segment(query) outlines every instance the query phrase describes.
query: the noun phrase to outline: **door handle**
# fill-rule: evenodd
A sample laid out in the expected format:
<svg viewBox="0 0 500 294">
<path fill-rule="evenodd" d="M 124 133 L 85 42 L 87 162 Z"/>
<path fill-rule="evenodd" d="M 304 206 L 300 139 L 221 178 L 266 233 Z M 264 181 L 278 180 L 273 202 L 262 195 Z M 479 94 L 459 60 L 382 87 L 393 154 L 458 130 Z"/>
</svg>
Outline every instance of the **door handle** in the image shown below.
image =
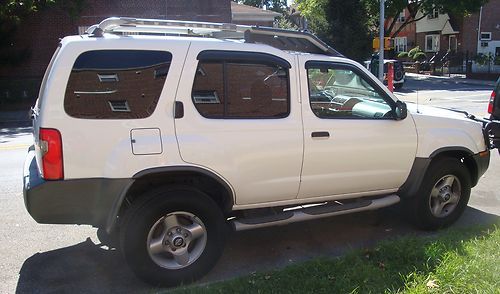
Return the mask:
<svg viewBox="0 0 500 294">
<path fill-rule="evenodd" d="M 184 114 L 184 108 L 183 103 L 179 101 L 175 101 L 174 108 L 174 118 L 176 119 L 183 118 Z"/>
<path fill-rule="evenodd" d="M 325 138 L 329 138 L 330 136 L 329 132 L 327 131 L 318 131 L 316 132 L 312 132 L 311 135 L 312 138 L 318 138 L 322 137 Z"/>
</svg>

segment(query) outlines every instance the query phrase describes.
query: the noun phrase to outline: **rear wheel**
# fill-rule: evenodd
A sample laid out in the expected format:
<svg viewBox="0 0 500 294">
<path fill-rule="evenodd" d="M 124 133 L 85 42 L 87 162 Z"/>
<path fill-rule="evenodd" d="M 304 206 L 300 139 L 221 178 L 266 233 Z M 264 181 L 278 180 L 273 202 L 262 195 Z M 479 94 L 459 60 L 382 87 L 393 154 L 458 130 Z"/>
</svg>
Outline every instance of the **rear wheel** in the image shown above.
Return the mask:
<svg viewBox="0 0 500 294">
<path fill-rule="evenodd" d="M 470 196 L 471 186 L 470 174 L 463 163 L 457 159 L 453 158 L 442 158 L 432 162 L 421 186 L 417 194 L 405 201 L 406 214 L 410 217 L 412 222 L 420 228 L 432 230 L 442 228 L 450 225 L 458 219 L 465 209 Z"/>
<path fill-rule="evenodd" d="M 174 188 L 161 188 L 145 195 L 144 200 L 130 208 L 125 217 L 125 222 L 121 232 L 121 247 L 127 262 L 138 277 L 154 285 L 171 286 L 190 282 L 202 276 L 210 270 L 215 264 L 222 252 L 224 242 L 225 224 L 223 215 L 214 201 L 202 192 L 188 187 L 178 187 Z"/>
</svg>

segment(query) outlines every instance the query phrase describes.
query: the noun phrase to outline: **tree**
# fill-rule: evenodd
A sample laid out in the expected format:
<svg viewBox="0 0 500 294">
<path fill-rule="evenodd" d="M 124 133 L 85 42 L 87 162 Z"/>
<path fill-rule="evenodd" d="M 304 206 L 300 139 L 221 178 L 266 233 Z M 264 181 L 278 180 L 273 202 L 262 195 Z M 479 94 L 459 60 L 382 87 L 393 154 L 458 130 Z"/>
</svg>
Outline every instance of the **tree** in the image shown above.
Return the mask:
<svg viewBox="0 0 500 294">
<path fill-rule="evenodd" d="M 308 22 L 308 29 L 317 35 L 321 38 L 325 35 L 328 29 L 328 23 L 325 12 L 327 8 L 328 0 L 295 0 L 297 7 L 300 12 L 300 14 L 306 18 Z"/>
<path fill-rule="evenodd" d="M 320 38 L 341 53 L 354 60 L 361 62 L 367 58 L 371 52 L 371 38 L 369 33 L 367 20 L 368 18 L 365 6 L 358 0 L 299 0 L 297 2 L 299 11 L 308 19 L 309 25 L 309 29 L 313 32 Z"/>
<path fill-rule="evenodd" d="M 267 9 L 278 12 L 282 14 L 286 13 L 287 7 L 287 1 L 285 0 L 237 0 L 236 2 L 246 5 L 262 8 L 263 8 L 264 5 Z"/>
<path fill-rule="evenodd" d="M 67 12 L 71 17 L 75 17 L 82 8 L 84 4 L 84 0 L 0 0 L 0 41 L 0 65 L 15 65 L 24 59 L 29 53 L 29 48 L 19 48 L 15 42 L 15 38 L 18 28 L 22 21 L 34 14 L 46 8 L 55 6 L 60 8 Z"/>
<path fill-rule="evenodd" d="M 480 7 L 490 0 L 385 0 L 385 18 L 391 21 L 385 29 L 385 36 L 396 37 L 403 28 L 410 24 L 426 17 L 436 9 L 441 13 L 448 13 L 455 16 L 465 16 L 478 11 Z M 379 0 L 363 0 L 370 16 L 370 22 L 373 27 L 378 27 L 379 7 L 380 3 Z M 409 15 L 399 27 L 396 27 L 397 18 L 400 12 L 404 11 L 405 7 L 409 11 Z"/>
</svg>

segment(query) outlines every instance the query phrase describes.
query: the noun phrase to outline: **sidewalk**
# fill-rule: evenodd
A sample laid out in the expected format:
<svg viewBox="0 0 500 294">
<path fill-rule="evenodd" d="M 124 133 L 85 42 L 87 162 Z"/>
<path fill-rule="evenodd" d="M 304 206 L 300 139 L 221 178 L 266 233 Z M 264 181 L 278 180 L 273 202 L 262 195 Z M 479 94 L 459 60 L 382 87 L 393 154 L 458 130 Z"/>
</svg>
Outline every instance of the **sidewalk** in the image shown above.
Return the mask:
<svg viewBox="0 0 500 294">
<path fill-rule="evenodd" d="M 495 83 L 495 81 L 476 80 L 472 79 L 468 79 L 463 75 L 455 75 L 450 77 L 446 76 L 435 76 L 422 74 L 410 73 L 406 73 L 406 77 L 411 77 L 415 79 L 439 79 L 456 82 L 456 83 L 460 83 L 473 85 L 477 85 L 493 87 Z"/>
</svg>

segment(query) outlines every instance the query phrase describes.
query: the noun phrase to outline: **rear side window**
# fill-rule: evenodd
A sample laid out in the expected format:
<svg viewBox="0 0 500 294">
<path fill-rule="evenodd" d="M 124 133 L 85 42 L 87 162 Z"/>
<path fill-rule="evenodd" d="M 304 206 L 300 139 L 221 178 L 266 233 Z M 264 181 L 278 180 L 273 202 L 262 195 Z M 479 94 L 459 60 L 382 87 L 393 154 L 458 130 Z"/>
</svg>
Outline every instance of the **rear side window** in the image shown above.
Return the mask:
<svg viewBox="0 0 500 294">
<path fill-rule="evenodd" d="M 163 51 L 129 50 L 97 50 L 82 53 L 75 61 L 69 78 L 65 94 L 64 106 L 66 113 L 72 117 L 90 119 L 136 119 L 148 117 L 154 112 L 166 79 L 172 59 L 171 53 Z"/>
<path fill-rule="evenodd" d="M 192 98 L 196 108 L 201 115 L 208 118 L 282 118 L 289 115 L 289 81 L 288 68 L 268 62 L 250 61 L 225 60 L 217 61 L 200 61 L 192 89 Z"/>
</svg>

